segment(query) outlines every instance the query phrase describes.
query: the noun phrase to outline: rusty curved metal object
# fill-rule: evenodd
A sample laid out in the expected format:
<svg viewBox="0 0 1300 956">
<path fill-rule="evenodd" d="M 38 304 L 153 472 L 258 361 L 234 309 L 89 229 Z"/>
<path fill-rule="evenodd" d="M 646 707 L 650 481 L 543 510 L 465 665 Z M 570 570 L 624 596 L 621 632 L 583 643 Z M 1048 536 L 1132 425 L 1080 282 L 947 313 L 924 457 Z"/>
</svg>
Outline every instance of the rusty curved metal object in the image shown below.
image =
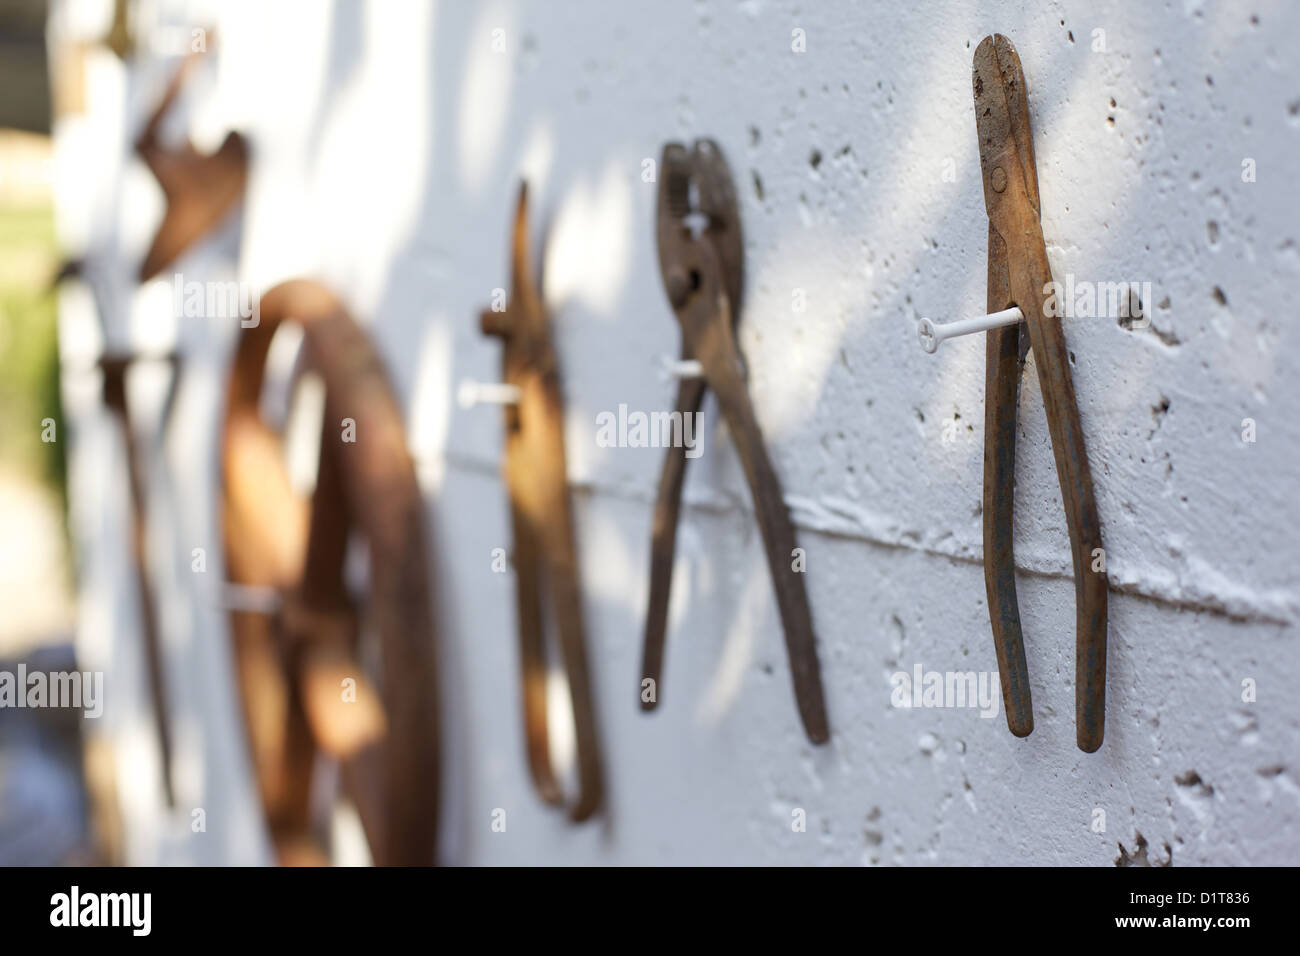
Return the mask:
<svg viewBox="0 0 1300 956">
<path fill-rule="evenodd" d="M 698 412 L 706 388 L 714 391 L 736 446 L 751 492 L 785 635 L 797 707 L 808 739 L 818 745 L 830 737 L 809 605 L 801 574 L 791 569 L 795 537 L 778 478 L 768 456 L 748 393 L 734 329 L 742 286 L 743 246 L 735 191 L 724 157 L 714 141 L 702 139 L 689 151 L 679 143 L 668 143 L 663 150 L 657 213 L 658 250 L 665 289 L 682 329 L 682 359 L 699 361 L 704 376 L 680 382 L 675 413 L 683 416 Z M 643 655 L 642 679 L 653 681 L 654 694 L 641 696 L 643 709 L 652 710 L 658 703 L 671 581 L 687 449 L 675 446 L 667 452 L 653 518 L 650 595 Z M 703 229 L 694 228 L 691 220 L 703 220 Z"/>
<path fill-rule="evenodd" d="M 166 203 L 165 213 L 139 271 L 139 281 L 148 281 L 170 265 L 196 242 L 220 224 L 243 197 L 247 181 L 249 157 L 246 140 L 237 132 L 230 132 L 215 153 L 201 154 L 187 141 L 175 149 L 164 148 L 159 137 L 162 122 L 174 103 L 201 54 L 190 54 L 179 66 L 162 98 L 135 143 L 135 150 L 154 175 L 163 191 Z"/>
<path fill-rule="evenodd" d="M 284 597 L 277 613 L 236 610 L 231 614 L 237 667 L 254 764 L 272 836 L 282 862 L 323 862 L 324 856 L 313 837 L 310 800 L 313 767 L 318 751 L 340 762 L 342 786 L 354 800 L 375 862 L 381 865 L 427 865 L 435 862 L 440 776 L 437 652 L 423 506 L 397 400 L 373 344 L 329 290 L 313 282 L 293 281 L 272 288 L 261 300 L 258 326 L 241 330 L 230 378 L 223 434 L 223 530 L 229 581 L 238 587 L 272 589 Z M 258 412 L 267 354 L 276 328 L 291 320 L 304 328 L 303 365 L 323 378 L 326 393 L 317 482 L 310 503 L 294 493 L 285 470 L 281 437 Z M 344 562 L 349 536 L 354 531 L 368 543 L 370 585 L 364 609 L 357 607 L 344 586 Z M 377 636 L 382 665 L 377 685 L 365 676 L 357 655 L 363 611 Z M 353 442 L 340 423 L 351 418 Z"/>
<path fill-rule="evenodd" d="M 1101 746 L 1104 730 L 1107 637 L 1107 584 L 1105 572 L 1091 570 L 1095 553 L 1102 548 L 1100 523 L 1061 321 L 1049 314 L 1047 294 L 1052 278 L 1040 220 L 1039 192 L 1023 69 L 1013 45 L 1004 35 L 986 36 L 973 55 L 973 88 L 983 186 L 989 220 L 987 307 L 991 313 L 1017 305 L 1027 321 L 986 333 L 986 401 L 983 518 L 986 590 L 1008 724 L 1013 735 L 1024 737 L 1033 731 L 1032 703 L 1016 591 L 1012 532 L 1017 402 L 1024 357 L 1031 345 L 1034 353 L 1069 530 L 1076 595 L 1076 742 L 1081 751 L 1094 752 Z"/>
<path fill-rule="evenodd" d="M 558 365 L 547 314 L 529 262 L 527 184 L 520 186 L 513 228 L 511 288 L 506 311 L 483 310 L 480 322 L 484 334 L 502 339 L 503 383 L 518 389 L 519 402 L 505 406 L 506 445 L 503 471 L 510 497 L 526 742 L 530 773 L 538 793 L 548 803 L 567 806 L 570 819 L 580 822 L 594 815 L 603 802 L 603 774 L 584 630 L 563 431 L 563 408 Z M 547 711 L 548 700 L 542 582 L 548 583 L 568 686 L 576 738 L 577 793 L 567 797 L 552 764 Z"/>
</svg>

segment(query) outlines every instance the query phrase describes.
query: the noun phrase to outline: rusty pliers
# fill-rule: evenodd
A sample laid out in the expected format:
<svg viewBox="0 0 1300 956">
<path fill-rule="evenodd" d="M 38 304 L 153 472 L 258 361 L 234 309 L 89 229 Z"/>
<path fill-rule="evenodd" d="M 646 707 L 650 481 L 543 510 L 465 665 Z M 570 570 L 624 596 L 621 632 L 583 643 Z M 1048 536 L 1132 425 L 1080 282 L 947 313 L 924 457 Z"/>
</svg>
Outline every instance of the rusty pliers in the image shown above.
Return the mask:
<svg viewBox="0 0 1300 956">
<path fill-rule="evenodd" d="M 1060 318 L 1047 314 L 1052 278 L 1040 221 L 1038 185 L 1023 71 L 1015 49 L 1005 36 L 986 36 L 974 53 L 973 86 L 983 187 L 989 219 L 987 305 L 990 313 L 1019 306 L 1026 322 L 989 331 L 986 342 L 986 398 L 983 523 L 986 589 L 1009 729 L 1018 737 L 1033 731 L 1032 707 L 1015 584 L 1012 532 L 1017 402 L 1024 355 L 1032 344 L 1068 524 L 1076 593 L 1076 740 L 1081 751 L 1096 752 L 1103 740 L 1107 638 L 1107 587 L 1098 513 Z"/>
<path fill-rule="evenodd" d="M 691 150 L 674 142 L 664 146 L 657 206 L 657 242 L 664 287 L 682 329 L 682 359 L 700 362 L 702 377 L 681 379 L 676 400 L 677 415 L 697 414 L 707 387 L 714 391 L 736 446 L 752 495 L 784 629 L 797 704 L 807 736 L 815 744 L 830 739 L 808 599 L 799 573 L 791 568 L 795 542 L 793 528 L 748 395 L 734 327 L 742 290 L 743 246 L 736 195 L 727 164 L 715 142 L 701 138 Z M 676 538 L 687 449 L 673 446 L 665 459 L 653 520 L 650 594 L 641 674 L 655 692 L 641 695 L 643 710 L 657 706 Z"/>
</svg>

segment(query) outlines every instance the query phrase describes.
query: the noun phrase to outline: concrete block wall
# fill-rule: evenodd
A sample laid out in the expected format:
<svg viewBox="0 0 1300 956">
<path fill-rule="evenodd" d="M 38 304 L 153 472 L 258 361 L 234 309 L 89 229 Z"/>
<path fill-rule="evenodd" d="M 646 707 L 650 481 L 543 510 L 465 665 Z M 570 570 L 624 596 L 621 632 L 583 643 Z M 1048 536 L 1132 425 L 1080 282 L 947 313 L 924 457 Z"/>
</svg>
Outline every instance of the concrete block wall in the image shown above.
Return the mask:
<svg viewBox="0 0 1300 956">
<path fill-rule="evenodd" d="M 332 284 L 374 335 L 402 398 L 428 504 L 448 702 L 447 859 L 466 863 L 1019 864 L 1300 863 L 1300 758 L 1296 466 L 1300 335 L 1285 306 L 1300 274 L 1294 158 L 1300 139 L 1300 10 L 1285 2 L 808 4 L 771 1 L 339 3 L 156 5 L 170 24 L 217 23 L 211 80 L 192 104 L 191 132 L 215 145 L 228 125 L 249 135 L 255 156 L 241 230 L 176 267 L 188 277 L 238 278 L 260 289 L 303 274 Z M 1058 282 L 1140 282 L 1150 327 L 1109 316 L 1064 320 L 1100 511 L 1111 588 L 1106 743 L 1092 756 L 1074 748 L 1074 596 L 1064 516 L 1032 355 L 1024 373 L 1017 440 L 1016 559 L 1037 730 L 1013 739 L 1001 710 L 893 706 L 898 672 L 996 672 L 982 573 L 983 344 L 955 339 L 930 357 L 917 346 L 917 320 L 981 314 L 985 297 L 986 229 L 970 84 L 973 47 L 994 31 L 1016 44 L 1027 77 L 1048 254 Z M 739 334 L 754 403 L 804 550 L 833 738 L 825 747 L 808 745 L 794 709 L 785 650 L 745 479 L 715 405 L 706 400 L 702 456 L 688 466 L 660 712 L 639 713 L 639 657 L 647 594 L 650 514 L 663 452 L 597 444 L 600 412 L 672 408 L 660 361 L 679 348 L 654 249 L 655 188 L 641 173 L 669 139 L 716 138 L 740 188 L 747 275 Z M 510 546 L 497 412 L 456 406 L 458 382 L 499 375 L 499 345 L 480 336 L 475 315 L 508 280 L 507 229 L 519 178 L 529 179 L 539 251 L 564 379 L 569 468 L 610 801 L 603 821 L 575 828 L 532 795 L 523 756 L 511 575 L 492 572 L 491 549 Z M 181 397 L 185 426 L 165 439 L 175 503 L 154 536 L 170 554 L 171 678 L 179 688 L 184 801 L 208 808 L 206 834 L 156 807 L 147 784 L 127 788 L 135 861 L 254 862 L 267 858 L 240 749 L 222 615 L 188 569 L 193 546 L 217 549 L 215 432 L 223 364 L 238 328 L 170 315 L 170 290 L 117 283 L 126 336 L 171 335 L 194 360 Z M 133 687 L 129 584 L 106 580 L 124 490 L 103 499 L 105 418 L 72 402 L 84 432 L 72 466 L 84 559 L 82 644 Z M 122 276 L 148 239 L 150 191 L 124 149 L 170 66 L 147 58 L 132 74 L 103 67 L 116 114 L 96 132 L 122 151 L 118 178 L 67 195 L 64 230 L 110 235 Z M 142 694 L 123 694 L 103 726 L 148 765 Z M 68 157 L 101 140 L 66 122 L 57 141 Z M 65 292 L 68 328 L 89 305 Z M 507 810 L 506 833 L 490 828 L 496 808 Z"/>
</svg>

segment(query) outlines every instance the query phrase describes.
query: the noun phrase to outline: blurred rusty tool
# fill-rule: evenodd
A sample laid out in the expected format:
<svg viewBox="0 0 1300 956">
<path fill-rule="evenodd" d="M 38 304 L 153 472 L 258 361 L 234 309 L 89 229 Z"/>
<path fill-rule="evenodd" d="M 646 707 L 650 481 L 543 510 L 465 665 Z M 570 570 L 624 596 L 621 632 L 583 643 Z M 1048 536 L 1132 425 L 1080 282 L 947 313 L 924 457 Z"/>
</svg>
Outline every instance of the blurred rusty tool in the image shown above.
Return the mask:
<svg viewBox="0 0 1300 956">
<path fill-rule="evenodd" d="M 113 12 L 109 30 L 102 39 L 103 44 L 107 47 L 121 60 L 125 61 L 135 52 L 135 37 L 131 22 L 132 18 L 128 0 L 113 0 Z"/>
<path fill-rule="evenodd" d="M 1052 279 L 1040 221 L 1038 184 L 1024 77 L 1018 54 L 1006 36 L 986 36 L 974 54 L 973 87 L 983 185 L 989 222 L 987 308 L 991 314 L 1019 306 L 1028 322 L 989 330 L 986 341 L 986 399 L 983 519 L 986 587 L 1009 729 L 1018 737 L 1034 730 L 1030 691 L 1016 592 L 1012 531 L 1017 402 L 1024 356 L 1032 344 L 1068 523 L 1076 592 L 1076 741 L 1081 751 L 1096 752 L 1103 740 L 1107 641 L 1107 582 L 1105 572 L 1091 569 L 1102 547 L 1098 514 L 1061 321 L 1047 314 L 1046 294 Z"/>
<path fill-rule="evenodd" d="M 268 612 L 245 608 L 232 611 L 236 661 L 253 759 L 272 836 L 281 863 L 321 863 L 327 858 L 313 832 L 311 786 L 318 752 L 340 762 L 342 787 L 354 802 L 375 862 L 381 865 L 427 865 L 435 863 L 440 779 L 437 651 L 423 505 L 396 397 L 373 344 L 330 291 L 313 282 L 293 281 L 272 288 L 261 300 L 258 326 L 241 330 L 230 379 L 223 437 L 223 525 L 229 580 L 240 589 L 274 589 L 283 595 L 279 608 Z M 326 393 L 316 488 L 309 503 L 292 490 L 285 465 L 282 438 L 259 414 L 267 354 L 276 328 L 291 320 L 304 328 L 303 367 L 321 375 Z M 376 685 L 362 672 L 359 614 L 346 589 L 343 570 L 349 535 L 355 531 L 367 541 L 369 558 L 368 618 L 377 637 L 382 672 Z"/>
<path fill-rule="evenodd" d="M 163 653 L 152 586 L 149 575 L 147 528 L 146 457 L 140 447 L 126 385 L 129 368 L 137 362 L 154 359 L 165 361 L 170 367 L 170 378 L 159 415 L 158 434 L 165 435 L 180 380 L 181 359 L 177 353 L 155 356 L 123 351 L 105 351 L 96 364 L 101 376 L 101 393 L 104 404 L 119 422 L 127 459 L 131 517 L 131 546 L 136 575 L 142 639 L 165 797 L 168 807 L 175 806 L 170 722 Z M 102 336 L 106 342 L 115 339 L 107 317 L 112 313 L 97 258 L 67 261 L 48 288 L 53 292 L 62 281 L 74 279 L 83 282 L 91 293 Z"/>
<path fill-rule="evenodd" d="M 166 203 L 164 216 L 140 269 L 140 282 L 148 281 L 171 264 L 197 241 L 220 224 L 244 196 L 248 172 L 248 149 L 245 139 L 237 132 L 230 132 L 216 152 L 206 155 L 197 152 L 188 141 L 173 149 L 164 148 L 159 137 L 162 122 L 177 98 L 190 72 L 204 54 L 194 53 L 186 57 L 176 71 L 165 93 L 135 144 L 135 150 L 153 173 L 163 191 Z"/>
<path fill-rule="evenodd" d="M 482 333 L 502 339 L 503 382 L 518 400 L 505 403 L 506 448 L 503 472 L 510 495 L 527 753 L 531 775 L 539 794 L 548 804 L 567 805 L 571 820 L 582 821 L 593 815 L 603 802 L 603 776 L 584 631 L 563 432 L 563 406 L 558 365 L 546 311 L 528 259 L 527 183 L 522 183 L 519 192 L 513 228 L 511 289 L 506 311 L 483 310 L 481 320 Z M 543 581 L 549 585 L 569 692 L 576 738 L 578 789 L 576 796 L 566 799 L 551 762 L 543 606 Z"/>
<path fill-rule="evenodd" d="M 145 465 L 145 461 L 134 426 L 127 395 L 126 378 L 129 367 L 144 356 L 128 355 L 104 355 L 98 363 L 102 376 L 102 394 L 105 405 L 118 420 L 124 439 L 128 469 L 131 516 L 131 551 L 136 574 L 138 599 L 147 674 L 160 757 L 162 782 L 168 807 L 176 806 L 172 775 L 173 753 L 162 649 L 153 590 L 149 575 Z M 165 432 L 179 376 L 179 355 L 171 354 L 164 357 L 171 367 L 170 386 L 162 408 L 160 432 Z"/>
<path fill-rule="evenodd" d="M 663 150 L 657 212 L 657 243 L 664 287 L 682 329 L 682 361 L 699 361 L 704 376 L 680 379 L 675 415 L 697 414 L 707 387 L 715 391 L 749 483 L 785 634 L 797 706 L 809 741 L 820 744 L 830 739 L 809 605 L 800 573 L 792 570 L 794 531 L 749 398 L 734 328 L 742 287 L 743 246 L 734 187 L 724 158 L 715 142 L 701 138 L 689 152 L 682 144 L 668 143 Z M 641 695 L 643 710 L 657 707 L 676 539 L 687 450 L 678 446 L 668 450 L 653 518 L 650 594 L 642 670 L 643 680 L 652 680 L 654 693 Z"/>
</svg>

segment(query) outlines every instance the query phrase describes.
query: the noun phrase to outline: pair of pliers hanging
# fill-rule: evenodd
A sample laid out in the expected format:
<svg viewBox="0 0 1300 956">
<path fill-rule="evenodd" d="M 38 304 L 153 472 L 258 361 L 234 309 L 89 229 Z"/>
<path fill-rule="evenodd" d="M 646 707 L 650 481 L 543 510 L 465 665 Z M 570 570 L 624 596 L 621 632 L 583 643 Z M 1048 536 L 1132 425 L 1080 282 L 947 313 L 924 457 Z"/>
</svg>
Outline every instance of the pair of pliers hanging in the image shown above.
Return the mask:
<svg viewBox="0 0 1300 956">
<path fill-rule="evenodd" d="M 504 311 L 483 310 L 480 325 L 484 334 L 502 339 L 503 384 L 517 391 L 517 401 L 505 405 L 506 448 L 503 470 L 510 500 L 520 649 L 523 704 L 528 763 L 535 787 L 545 802 L 566 807 L 574 822 L 592 817 L 603 801 L 603 776 L 583 622 L 572 512 L 567 476 L 561 384 L 549 320 L 529 262 L 527 184 L 520 186 L 513 227 L 511 290 Z M 578 793 L 567 798 L 552 764 L 549 730 L 543 582 L 548 583 L 570 699 L 576 742 Z"/>
<path fill-rule="evenodd" d="M 1076 740 L 1081 751 L 1096 752 L 1103 740 L 1107 636 L 1107 588 L 1099 520 L 1061 319 L 1048 313 L 1052 277 L 1041 226 L 1039 193 L 1024 77 L 1018 55 L 1006 36 L 986 36 L 973 55 L 973 89 L 983 187 L 989 221 L 987 306 L 990 313 L 1018 306 L 1026 321 L 987 332 L 983 526 L 986 589 L 1008 724 L 1013 735 L 1024 737 L 1034 730 L 1030 691 L 1016 591 L 1012 535 L 1017 402 L 1024 357 L 1032 345 L 1068 524 L 1076 594 Z"/>
<path fill-rule="evenodd" d="M 691 150 L 672 142 L 663 149 L 657 205 L 657 242 L 664 287 L 682 329 L 682 359 L 701 363 L 702 376 L 680 380 L 675 412 L 684 416 L 698 413 L 706 388 L 714 391 L 734 442 L 752 495 L 785 635 L 797 705 L 808 739 L 817 744 L 830 738 L 809 606 L 800 571 L 793 570 L 794 533 L 776 474 L 768 457 L 748 393 L 734 326 L 740 302 L 743 274 L 743 248 L 736 192 L 725 160 L 715 142 L 701 138 Z M 643 680 L 653 681 L 653 693 L 642 693 L 642 709 L 654 709 L 658 702 L 672 573 L 687 449 L 673 446 L 667 453 L 653 518 L 650 591 L 642 670 Z"/>
</svg>

